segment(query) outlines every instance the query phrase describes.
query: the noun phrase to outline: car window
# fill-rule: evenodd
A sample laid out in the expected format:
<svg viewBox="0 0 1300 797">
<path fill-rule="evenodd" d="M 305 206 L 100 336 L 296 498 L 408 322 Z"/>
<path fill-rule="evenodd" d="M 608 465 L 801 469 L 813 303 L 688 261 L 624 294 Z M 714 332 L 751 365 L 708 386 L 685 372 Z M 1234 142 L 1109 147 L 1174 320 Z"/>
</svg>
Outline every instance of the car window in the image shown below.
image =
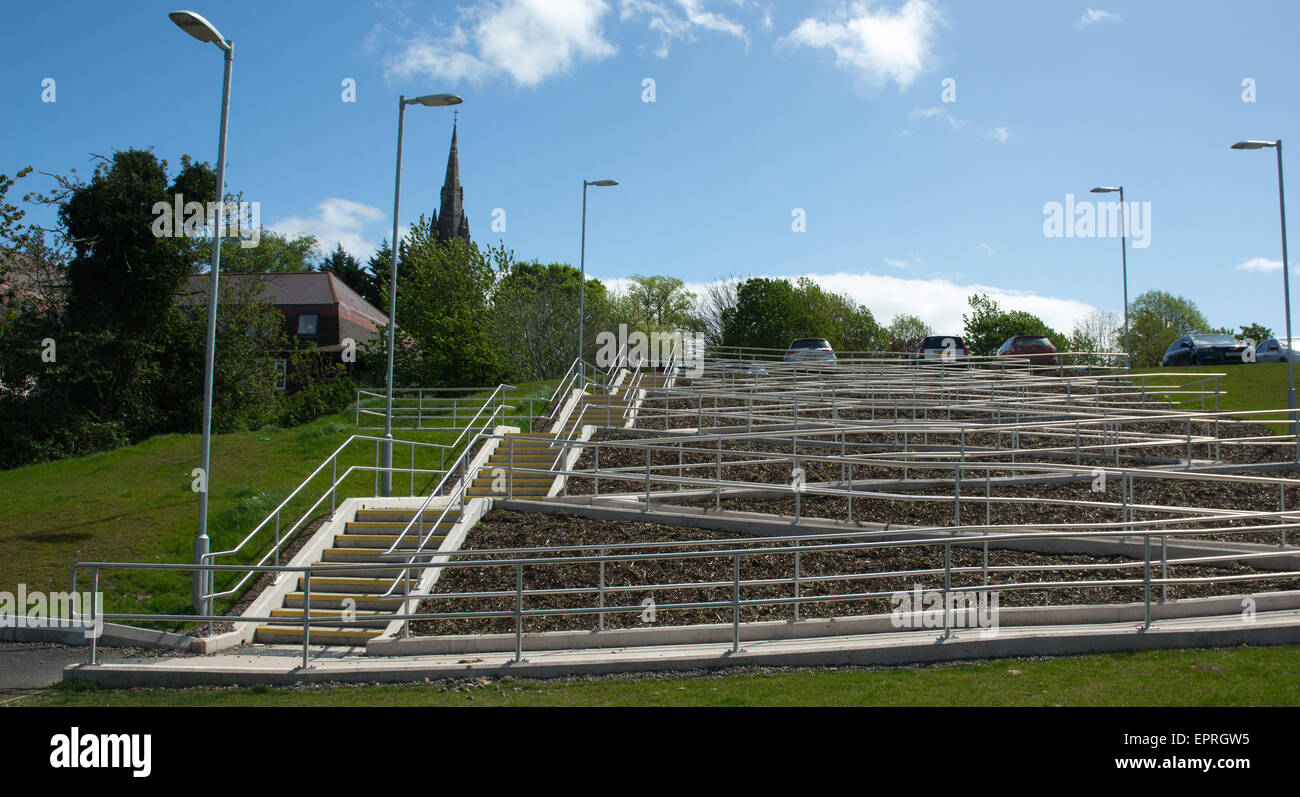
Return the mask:
<svg viewBox="0 0 1300 797">
<path fill-rule="evenodd" d="M 1033 345 L 1037 346 L 1052 345 L 1049 339 L 1045 337 L 1034 337 L 1026 336 L 1018 339 L 1017 342 L 1021 345 Z"/>
</svg>

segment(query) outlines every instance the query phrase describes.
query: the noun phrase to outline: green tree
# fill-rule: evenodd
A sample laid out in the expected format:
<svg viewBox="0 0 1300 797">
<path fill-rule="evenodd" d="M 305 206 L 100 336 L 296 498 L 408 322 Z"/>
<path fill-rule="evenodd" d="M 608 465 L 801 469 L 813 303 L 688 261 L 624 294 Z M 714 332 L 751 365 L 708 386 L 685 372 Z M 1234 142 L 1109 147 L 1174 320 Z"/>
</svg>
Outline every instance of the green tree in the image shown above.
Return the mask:
<svg viewBox="0 0 1300 797">
<path fill-rule="evenodd" d="M 493 289 L 491 316 L 498 356 L 511 379 L 544 379 L 562 375 L 573 361 L 578 345 L 577 319 L 581 273 L 570 265 L 557 263 L 544 265 L 536 261 L 520 263 L 510 262 Z M 608 327 L 611 311 L 605 286 L 597 280 L 589 279 L 586 286 L 584 311 L 587 360 L 593 362 L 597 334 Z"/>
<path fill-rule="evenodd" d="M 1170 343 L 1180 336 L 1189 332 L 1210 332 L 1209 323 L 1193 302 L 1183 297 L 1157 290 L 1150 290 L 1140 295 L 1131 304 L 1129 309 L 1132 364 L 1136 367 L 1157 367 Z"/>
<path fill-rule="evenodd" d="M 1234 335 L 1240 340 L 1250 340 L 1259 344 L 1274 337 L 1272 330 L 1269 328 L 1257 323 L 1251 323 L 1253 324 L 1240 326 L 1241 333 Z"/>
<path fill-rule="evenodd" d="M 736 306 L 723 309 L 722 345 L 730 347 L 783 348 L 794 338 L 793 323 L 796 299 L 794 288 L 787 279 L 751 278 L 739 284 L 736 290 Z"/>
<path fill-rule="evenodd" d="M 885 345 L 889 351 L 898 352 L 912 352 L 916 350 L 923 338 L 929 335 L 931 331 L 928 325 L 918 317 L 910 314 L 897 314 L 883 330 Z"/>
<path fill-rule="evenodd" d="M 695 303 L 695 294 L 687 290 L 682 280 L 665 276 L 632 275 L 626 293 L 625 310 L 628 324 L 644 331 L 684 329 L 692 329 L 702 324 L 692 313 Z"/>
<path fill-rule="evenodd" d="M 508 257 L 503 250 L 481 250 L 477 244 L 456 238 L 440 242 L 433 225 L 422 216 L 401 243 L 395 355 L 396 383 L 411 386 L 469 386 L 495 384 L 502 372 L 493 344 L 489 311 L 489 296 L 495 281 L 494 261 Z M 385 328 L 372 346 L 382 347 L 387 332 Z M 383 293 L 384 307 L 388 307 L 386 286 Z"/>
<path fill-rule="evenodd" d="M 1036 316 L 1025 311 L 1002 309 L 995 300 L 985 295 L 972 295 L 968 300 L 971 310 L 969 315 L 963 314 L 963 337 L 973 356 L 992 356 L 1006 339 L 1016 335 L 1046 336 L 1060 352 L 1069 350 L 1067 337 L 1053 329 Z"/>
<path fill-rule="evenodd" d="M 229 236 L 223 239 L 221 253 L 221 267 L 223 272 L 240 273 L 294 272 L 313 270 L 315 259 L 318 255 L 318 243 L 314 236 L 303 234 L 291 236 L 262 227 L 256 245 L 246 246 L 252 239 L 244 241 Z M 211 246 L 204 245 L 202 251 L 205 260 Z"/>
</svg>

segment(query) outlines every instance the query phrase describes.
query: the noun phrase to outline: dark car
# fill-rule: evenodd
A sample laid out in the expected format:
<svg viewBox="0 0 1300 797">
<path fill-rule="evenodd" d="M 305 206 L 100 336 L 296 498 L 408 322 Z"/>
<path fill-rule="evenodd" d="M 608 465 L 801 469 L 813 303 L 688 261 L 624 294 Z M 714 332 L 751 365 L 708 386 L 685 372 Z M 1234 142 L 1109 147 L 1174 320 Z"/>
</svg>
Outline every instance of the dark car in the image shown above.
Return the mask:
<svg viewBox="0 0 1300 797">
<path fill-rule="evenodd" d="M 1241 363 L 1247 361 L 1243 356 L 1247 349 L 1247 345 L 1229 334 L 1207 333 L 1189 333 L 1172 342 L 1161 360 L 1161 366 L 1172 366 Z"/>
<path fill-rule="evenodd" d="M 1001 345 L 996 353 L 997 357 L 1016 357 L 1022 363 L 1027 361 L 1032 366 L 1053 366 L 1058 365 L 1057 349 L 1047 337 L 1032 335 L 1015 335 L 1008 339 Z"/>
<path fill-rule="evenodd" d="M 969 356 L 969 350 L 962 337 L 953 335 L 949 336 L 926 336 L 921 342 L 914 358 L 924 362 L 937 362 L 952 363 Z"/>
</svg>

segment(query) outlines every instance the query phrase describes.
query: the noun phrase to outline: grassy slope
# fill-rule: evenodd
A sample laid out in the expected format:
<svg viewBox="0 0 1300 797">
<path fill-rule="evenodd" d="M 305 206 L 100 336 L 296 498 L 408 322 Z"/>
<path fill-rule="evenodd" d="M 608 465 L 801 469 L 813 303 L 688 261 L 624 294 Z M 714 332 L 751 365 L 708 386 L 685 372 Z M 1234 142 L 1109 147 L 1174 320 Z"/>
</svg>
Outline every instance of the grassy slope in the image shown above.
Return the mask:
<svg viewBox="0 0 1300 797">
<path fill-rule="evenodd" d="M 67 590 L 71 565 L 77 561 L 191 562 L 193 538 L 197 528 L 197 494 L 192 491 L 190 471 L 198 465 L 200 441 L 198 435 L 162 435 L 116 451 L 0 472 L 0 590 L 15 592 L 20 582 L 30 590 Z M 209 528 L 213 550 L 225 550 L 240 540 L 350 435 L 356 433 L 353 413 L 347 412 L 298 427 L 213 435 Z M 106 583 L 105 610 L 174 613 L 189 611 L 189 574 L 134 570 Z M 311 485 L 310 498 L 293 502 L 282 523 L 286 531 L 328 487 L 331 477 L 328 467 Z M 358 465 L 374 465 L 374 443 L 355 441 L 340 462 Z M 341 488 L 340 496 L 373 490 L 373 473 L 354 474 Z M 455 437 L 447 432 L 398 432 L 397 438 L 448 443 Z M 549 395 L 554 383 L 523 384 L 513 395 Z M 438 455 L 418 452 L 416 467 L 439 468 Z M 409 465 L 409 449 L 396 446 L 394 466 Z M 257 539 L 257 554 L 267 551 L 274 535 L 269 531 Z M 407 494 L 410 484 L 408 477 L 394 478 L 394 493 Z M 432 485 L 416 482 L 416 492 Z M 329 511 L 327 502 L 313 516 Z M 87 575 L 78 588 L 89 589 Z"/>
<path fill-rule="evenodd" d="M 454 692 L 444 683 L 394 686 L 88 691 L 69 684 L 22 700 L 17 705 L 92 706 L 290 706 L 378 706 L 916 706 L 1294 706 L 1300 703 L 1300 646 L 1282 647 L 1155 651 L 1037 660 L 1010 660 L 906 669 L 797 671 L 697 677 L 614 678 L 585 681 L 495 681 L 462 685 Z"/>
<path fill-rule="evenodd" d="M 1161 385 L 1170 385 L 1194 379 L 1193 374 L 1224 373 L 1218 383 L 1219 391 L 1226 393 L 1219 398 L 1219 408 L 1224 411 L 1269 410 L 1287 407 L 1287 365 L 1283 363 L 1254 363 L 1250 364 L 1162 368 L 1134 371 L 1134 377 L 1147 373 L 1146 384 L 1149 390 Z M 1179 408 L 1200 410 L 1200 400 L 1185 403 Z M 1193 389 L 1214 390 L 1212 381 Z M 1284 431 L 1284 424 L 1269 424 L 1276 431 Z M 1206 410 L 1214 410 L 1212 399 L 1206 403 Z"/>
</svg>

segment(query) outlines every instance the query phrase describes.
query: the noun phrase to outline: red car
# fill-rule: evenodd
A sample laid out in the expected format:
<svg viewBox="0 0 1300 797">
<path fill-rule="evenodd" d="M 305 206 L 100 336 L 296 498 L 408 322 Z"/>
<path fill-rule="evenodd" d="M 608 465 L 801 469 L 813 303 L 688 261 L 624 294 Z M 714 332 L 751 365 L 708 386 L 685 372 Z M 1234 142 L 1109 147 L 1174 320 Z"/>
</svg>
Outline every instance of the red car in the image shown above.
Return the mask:
<svg viewBox="0 0 1300 797">
<path fill-rule="evenodd" d="M 1026 361 L 1030 364 L 1036 366 L 1056 366 L 1059 362 L 1056 348 L 1047 337 L 1031 335 L 1015 335 L 1003 343 L 996 353 L 996 356 L 1018 357 L 1022 363 Z"/>
</svg>

